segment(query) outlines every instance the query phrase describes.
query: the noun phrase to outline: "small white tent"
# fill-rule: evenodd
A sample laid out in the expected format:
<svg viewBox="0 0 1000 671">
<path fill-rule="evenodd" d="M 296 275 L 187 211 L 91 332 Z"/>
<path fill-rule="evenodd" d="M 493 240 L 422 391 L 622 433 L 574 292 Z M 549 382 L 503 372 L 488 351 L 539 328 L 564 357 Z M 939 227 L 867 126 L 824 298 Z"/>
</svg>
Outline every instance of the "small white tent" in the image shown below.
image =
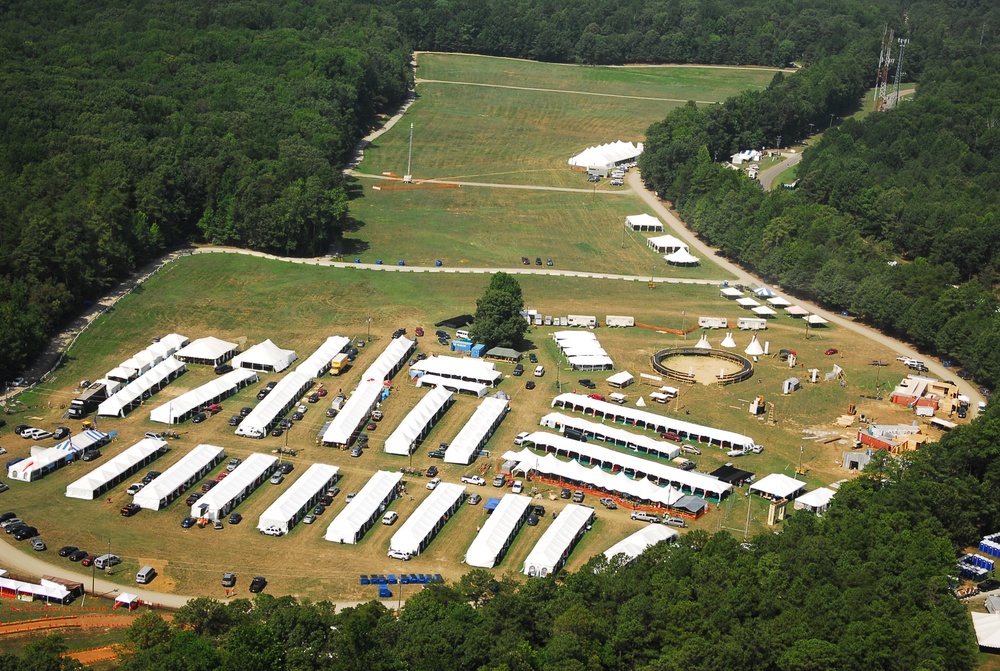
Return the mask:
<svg viewBox="0 0 1000 671">
<path fill-rule="evenodd" d="M 745 353 L 750 356 L 759 356 L 764 354 L 764 351 L 756 337 L 757 336 L 753 336 L 752 340 L 745 350 Z"/>
<path fill-rule="evenodd" d="M 736 347 L 736 344 L 731 332 L 727 332 L 727 333 L 721 344 L 722 347 L 731 349 Z"/>
<path fill-rule="evenodd" d="M 678 266 L 691 266 L 700 264 L 700 260 L 685 249 L 681 249 L 663 257 L 668 264 Z"/>
</svg>

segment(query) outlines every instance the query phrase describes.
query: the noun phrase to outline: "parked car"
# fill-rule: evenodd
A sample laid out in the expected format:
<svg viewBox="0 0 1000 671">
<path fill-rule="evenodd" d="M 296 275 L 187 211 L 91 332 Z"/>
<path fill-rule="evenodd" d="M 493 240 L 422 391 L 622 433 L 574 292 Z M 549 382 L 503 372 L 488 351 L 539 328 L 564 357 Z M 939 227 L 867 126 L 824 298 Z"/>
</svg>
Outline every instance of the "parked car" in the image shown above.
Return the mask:
<svg viewBox="0 0 1000 671">
<path fill-rule="evenodd" d="M 373 431 L 377 429 L 377 425 L 375 422 L 371 422 L 367 424 L 366 429 L 368 431 Z"/>
<path fill-rule="evenodd" d="M 44 541 L 40 538 L 34 538 L 31 542 L 32 549 L 35 551 L 44 551 L 47 549 Z"/>
<path fill-rule="evenodd" d="M 73 554 L 68 555 L 68 559 L 73 562 L 79 562 L 90 555 L 86 550 L 81 550 L 79 549 L 72 553 Z"/>
<path fill-rule="evenodd" d="M 77 546 L 68 545 L 61 548 L 57 553 L 59 557 L 67 557 L 79 549 Z"/>
<path fill-rule="evenodd" d="M 196 424 L 206 421 L 207 417 L 206 413 L 202 412 L 197 412 L 192 418 L 192 422 Z"/>
<path fill-rule="evenodd" d="M 834 355 L 840 352 L 837 348 L 829 348 L 823 353 L 826 355 Z"/>
<path fill-rule="evenodd" d="M 514 445 L 521 445 L 528 436 L 530 435 L 529 432 L 520 432 L 514 439 Z"/>
<path fill-rule="evenodd" d="M 428 453 L 429 458 L 444 459 L 445 455 L 445 452 L 440 450 L 435 450 Z"/>
<path fill-rule="evenodd" d="M 284 462 L 279 465 L 279 470 L 282 474 L 286 475 L 291 473 L 294 469 L 294 464 L 288 462 Z"/>
<path fill-rule="evenodd" d="M 279 526 L 271 525 L 260 531 L 261 534 L 276 537 L 280 537 L 285 533 Z"/>
<path fill-rule="evenodd" d="M 523 490 L 523 482 L 520 480 L 515 480 L 512 489 L 512 493 L 516 494 L 520 494 Z"/>
<path fill-rule="evenodd" d="M 525 388 L 528 390 L 533 390 L 536 386 L 534 381 L 532 380 L 528 380 L 527 382 L 526 380 Z"/>
<path fill-rule="evenodd" d="M 535 261 L 535 265 L 537 266 L 541 266 L 542 265 L 542 261 L 541 257 L 536 257 Z"/>
<path fill-rule="evenodd" d="M 432 465 L 427 468 L 425 472 L 426 476 L 432 478 L 437 477 L 438 473 L 438 469 L 436 465 Z"/>
<path fill-rule="evenodd" d="M 393 511 L 389 511 L 384 514 L 382 520 L 382 524 L 390 526 L 394 524 L 398 519 L 399 516 L 397 512 Z"/>
<path fill-rule="evenodd" d="M 519 376 L 523 375 L 524 371 L 524 367 L 520 363 L 515 366 L 515 367 L 513 371 L 513 375 L 515 376 Z"/>
<path fill-rule="evenodd" d="M 349 503 L 355 498 L 356 494 L 356 492 L 350 492 L 346 495 L 345 499 L 345 503 Z"/>
<path fill-rule="evenodd" d="M 538 361 L 537 356 L 534 352 L 530 352 L 528 356 L 529 356 L 529 362 L 537 364 Z"/>
<path fill-rule="evenodd" d="M 96 555 L 89 554 L 83 558 L 80 562 L 81 566 L 91 566 L 96 558 Z"/>
<path fill-rule="evenodd" d="M 134 483 L 130 485 L 126 491 L 127 495 L 135 495 L 145 486 L 144 483 Z"/>
<path fill-rule="evenodd" d="M 682 528 L 687 527 L 686 522 L 683 518 L 671 516 L 664 517 L 664 523 L 671 526 Z"/>
<path fill-rule="evenodd" d="M 281 426 L 277 426 L 272 430 L 271 435 L 274 437 L 279 437 L 284 434 L 284 430 Z"/>
<path fill-rule="evenodd" d="M 617 505 L 613 498 L 608 497 L 600 498 L 600 502 L 606 509 L 613 510 L 617 509 Z"/>
<path fill-rule="evenodd" d="M 475 485 L 479 486 L 483 486 L 486 484 L 486 480 L 479 476 L 473 475 L 471 476 L 467 475 L 461 477 L 461 482 Z"/>
<path fill-rule="evenodd" d="M 316 515 L 310 513 L 306 515 L 303 519 L 303 523 L 306 524 L 311 524 L 315 522 L 317 518 Z"/>
<path fill-rule="evenodd" d="M 436 489 L 436 488 L 441 482 L 441 478 L 434 478 L 425 485 L 427 489 L 432 490 Z"/>
<path fill-rule="evenodd" d="M 32 526 L 24 526 L 17 529 L 12 535 L 16 541 L 23 541 L 38 535 L 38 529 Z"/>
<path fill-rule="evenodd" d="M 590 393 L 589 398 L 600 401 L 604 401 L 606 400 L 604 396 L 599 394 L 594 393 L 596 394 L 591 394 Z"/>
<path fill-rule="evenodd" d="M 270 483 L 273 485 L 279 485 L 283 482 L 284 478 L 283 474 L 280 472 L 275 472 L 270 479 Z"/>
<path fill-rule="evenodd" d="M 661 519 L 657 515 L 641 511 L 631 511 L 630 517 L 632 520 L 649 522 L 650 523 L 660 523 Z"/>
<path fill-rule="evenodd" d="M 209 480 L 202 485 L 201 490 L 204 493 L 206 493 L 219 484 L 218 480 Z"/>
<path fill-rule="evenodd" d="M 467 500 L 469 505 L 478 505 L 482 499 L 481 495 L 477 494 L 472 494 Z"/>
<path fill-rule="evenodd" d="M 533 513 L 528 516 L 527 521 L 528 526 L 536 526 L 539 522 L 539 517 Z"/>
<path fill-rule="evenodd" d="M 350 457 L 358 457 L 362 456 L 363 452 L 362 448 L 356 444 L 350 451 Z"/>
<path fill-rule="evenodd" d="M 186 529 L 194 526 L 197 521 L 195 517 L 185 517 L 181 523 L 181 527 Z"/>
<path fill-rule="evenodd" d="M 224 529 L 224 525 L 222 521 L 218 519 L 213 522 L 213 528 L 216 530 L 220 530 Z"/>
<path fill-rule="evenodd" d="M 701 450 L 694 446 L 687 444 L 681 444 L 681 451 L 691 454 L 697 455 L 701 455 Z"/>
<path fill-rule="evenodd" d="M 572 495 L 572 491 L 567 488 L 563 488 L 560 493 L 560 498 L 563 499 L 570 499 Z"/>
<path fill-rule="evenodd" d="M 295 421 L 300 421 L 304 418 L 304 414 L 300 412 L 296 412 L 292 415 L 291 419 Z"/>
<path fill-rule="evenodd" d="M 70 436 L 71 431 L 68 427 L 58 427 L 52 434 L 52 438 L 56 440 L 63 440 Z"/>
<path fill-rule="evenodd" d="M 222 406 L 218 404 L 211 404 L 206 408 L 206 412 L 210 415 L 215 415 L 222 411 Z"/>
<path fill-rule="evenodd" d="M 521 259 L 523 265 L 530 265 L 530 261 L 528 257 L 526 257 L 522 256 Z"/>
<path fill-rule="evenodd" d="M 141 507 L 137 504 L 133 502 L 134 503 L 129 503 L 122 507 L 120 511 L 120 515 L 126 517 L 130 517 L 134 515 L 140 511 Z"/>
<path fill-rule="evenodd" d="M 234 457 L 229 460 L 227 467 L 227 471 L 231 472 L 235 470 L 242 462 L 241 458 Z"/>
<path fill-rule="evenodd" d="M 547 258 L 546 263 L 546 265 L 550 267 L 554 265 L 553 260 L 552 258 Z"/>
<path fill-rule="evenodd" d="M 534 505 L 532 512 L 536 515 L 540 517 L 544 517 L 546 512 L 544 506 L 540 505 Z"/>
<path fill-rule="evenodd" d="M 267 584 L 266 579 L 262 576 L 255 576 L 252 581 L 249 587 L 249 591 L 252 593 L 259 593 L 264 590 Z"/>
<path fill-rule="evenodd" d="M 584 501 L 584 495 L 583 491 L 579 490 L 575 490 L 573 494 L 573 502 L 579 503 Z"/>
<path fill-rule="evenodd" d="M 325 511 L 326 509 L 325 505 L 321 504 L 317 504 L 314 508 L 312 512 L 314 514 L 318 516 L 318 515 L 322 515 Z"/>
<path fill-rule="evenodd" d="M 240 417 L 246 417 L 252 412 L 253 408 L 248 406 L 246 406 L 241 408 L 239 413 Z"/>
<path fill-rule="evenodd" d="M 234 427 L 238 426 L 241 422 L 243 418 L 242 416 L 237 414 L 238 415 L 233 415 L 229 418 L 228 422 L 229 426 L 233 426 Z"/>
<path fill-rule="evenodd" d="M 232 513 L 229 518 L 227 522 L 231 525 L 235 525 L 239 524 L 242 520 L 241 514 L 237 513 Z"/>
<path fill-rule="evenodd" d="M 218 365 L 214 369 L 215 375 L 221 375 L 234 371 L 233 365 L 226 363 Z"/>
<path fill-rule="evenodd" d="M 234 587 L 237 581 L 237 577 L 235 573 L 231 572 L 225 572 L 222 579 L 222 586 L 228 588 Z"/>
<path fill-rule="evenodd" d="M 318 403 L 320 399 L 321 398 L 319 394 L 314 392 L 308 396 L 307 401 L 310 403 Z"/>
<path fill-rule="evenodd" d="M 94 449 L 85 452 L 81 458 L 85 462 L 89 462 L 97 459 L 102 456 L 100 450 Z"/>
<path fill-rule="evenodd" d="M 402 551 L 390 549 L 387 554 L 388 558 L 401 560 L 404 561 L 409 561 L 410 557 L 409 553 Z"/>
<path fill-rule="evenodd" d="M 493 487 L 499 488 L 504 486 L 506 478 L 503 474 L 497 474 L 494 478 L 492 484 Z"/>
<path fill-rule="evenodd" d="M 147 485 L 155 479 L 161 475 L 161 472 L 153 470 L 148 472 L 144 477 L 142 481 L 144 485 Z"/>
</svg>

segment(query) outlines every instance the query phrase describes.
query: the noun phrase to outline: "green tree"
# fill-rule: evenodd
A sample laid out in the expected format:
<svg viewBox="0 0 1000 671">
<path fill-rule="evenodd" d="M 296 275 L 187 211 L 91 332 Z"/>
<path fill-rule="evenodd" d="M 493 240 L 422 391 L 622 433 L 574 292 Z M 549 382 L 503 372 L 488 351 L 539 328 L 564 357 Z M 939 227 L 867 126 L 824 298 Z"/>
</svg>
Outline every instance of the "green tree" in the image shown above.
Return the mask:
<svg viewBox="0 0 1000 671">
<path fill-rule="evenodd" d="M 493 346 L 502 346 L 515 348 L 519 346 L 527 329 L 527 322 L 520 313 L 525 307 L 519 283 L 509 274 L 500 272 L 494 275 L 489 286 L 477 302 L 477 308 L 470 334 L 474 341 Z"/>
</svg>

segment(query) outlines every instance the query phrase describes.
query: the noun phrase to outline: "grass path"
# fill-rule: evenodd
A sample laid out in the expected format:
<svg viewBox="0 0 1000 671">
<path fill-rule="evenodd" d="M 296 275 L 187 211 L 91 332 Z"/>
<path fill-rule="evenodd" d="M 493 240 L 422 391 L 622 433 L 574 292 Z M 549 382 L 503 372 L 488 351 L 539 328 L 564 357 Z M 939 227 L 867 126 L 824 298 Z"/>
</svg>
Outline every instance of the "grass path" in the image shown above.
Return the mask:
<svg viewBox="0 0 1000 671">
<path fill-rule="evenodd" d="M 629 95 L 592 92 L 585 91 L 505 85 L 475 82 L 431 79 L 415 79 L 416 83 L 429 83 L 484 87 L 539 92 L 578 95 L 600 97 L 642 100 L 663 102 L 686 103 L 687 99 Z M 714 101 L 695 100 L 700 104 L 714 104 Z"/>
</svg>

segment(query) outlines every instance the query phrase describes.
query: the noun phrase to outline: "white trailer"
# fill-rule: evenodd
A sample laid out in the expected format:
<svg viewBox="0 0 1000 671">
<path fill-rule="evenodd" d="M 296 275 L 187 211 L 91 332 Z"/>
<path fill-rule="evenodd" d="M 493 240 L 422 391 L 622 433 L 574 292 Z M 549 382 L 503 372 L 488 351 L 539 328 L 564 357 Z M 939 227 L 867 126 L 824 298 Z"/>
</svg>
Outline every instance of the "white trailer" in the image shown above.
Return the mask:
<svg viewBox="0 0 1000 671">
<path fill-rule="evenodd" d="M 727 318 L 707 317 L 699 317 L 698 323 L 699 327 L 706 329 L 728 328 L 728 322 Z"/>
<path fill-rule="evenodd" d="M 635 327 L 635 318 L 631 316 L 622 316 L 606 315 L 606 327 Z"/>
<path fill-rule="evenodd" d="M 743 317 L 738 318 L 737 325 L 740 330 L 763 330 L 767 329 L 767 319 L 763 318 L 756 318 Z"/>
<path fill-rule="evenodd" d="M 568 315 L 567 319 L 568 321 L 568 326 L 591 328 L 596 327 L 597 323 L 596 316 Z"/>
</svg>

